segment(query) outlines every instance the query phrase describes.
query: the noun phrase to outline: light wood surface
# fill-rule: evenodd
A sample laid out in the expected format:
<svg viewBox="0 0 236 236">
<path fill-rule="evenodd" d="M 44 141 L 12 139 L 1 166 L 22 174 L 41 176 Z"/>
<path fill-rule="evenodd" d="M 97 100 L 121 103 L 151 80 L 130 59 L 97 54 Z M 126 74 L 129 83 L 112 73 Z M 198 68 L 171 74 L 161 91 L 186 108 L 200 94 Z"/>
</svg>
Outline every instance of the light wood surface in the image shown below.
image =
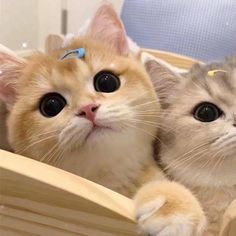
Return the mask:
<svg viewBox="0 0 236 236">
<path fill-rule="evenodd" d="M 82 236 L 133 236 L 138 235 L 137 227 L 134 220 L 133 211 L 134 208 L 132 200 L 92 182 L 64 171 L 28 158 L 17 155 L 0 149 L 0 236 L 73 236 L 77 235 Z M 220 236 L 236 236 L 236 201 L 234 201 L 226 211 Z"/>
<path fill-rule="evenodd" d="M 29 235 L 52 236 L 68 235 L 95 236 L 99 235 L 104 236 L 116 235 L 123 236 L 132 236 L 137 235 L 137 229 L 134 222 L 133 211 L 133 203 L 130 199 L 94 183 L 64 171 L 31 159 L 0 150 L 0 212 L 1 216 L 0 225 L 0 235 L 8 236 L 13 235 Z"/>
<path fill-rule="evenodd" d="M 141 50 L 149 53 L 159 58 L 164 60 L 173 65 L 182 69 L 187 69 L 191 68 L 193 64 L 197 63 L 201 63 L 202 65 L 202 62 L 192 58 L 185 56 L 179 55 L 174 53 L 162 51 L 161 50 L 145 49 L 145 48 Z"/>
</svg>

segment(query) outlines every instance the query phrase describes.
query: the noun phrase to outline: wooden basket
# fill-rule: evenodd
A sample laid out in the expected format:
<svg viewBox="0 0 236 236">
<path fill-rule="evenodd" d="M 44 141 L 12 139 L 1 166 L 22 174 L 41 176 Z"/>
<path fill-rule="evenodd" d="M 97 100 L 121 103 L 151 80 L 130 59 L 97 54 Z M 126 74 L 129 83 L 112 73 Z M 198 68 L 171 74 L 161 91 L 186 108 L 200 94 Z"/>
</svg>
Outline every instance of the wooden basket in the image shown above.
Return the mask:
<svg viewBox="0 0 236 236">
<path fill-rule="evenodd" d="M 138 235 L 137 228 L 134 220 L 133 211 L 134 206 L 132 200 L 92 182 L 64 171 L 37 161 L 8 152 L 0 150 L 0 236 L 73 236 L 77 235 L 84 236 L 133 236 Z M 144 50 L 167 61 L 172 64 L 181 68 L 188 69 L 196 60 L 170 53 L 145 49 Z M 236 203 L 235 201 L 226 212 L 221 234 L 221 236 L 236 236 Z"/>
</svg>

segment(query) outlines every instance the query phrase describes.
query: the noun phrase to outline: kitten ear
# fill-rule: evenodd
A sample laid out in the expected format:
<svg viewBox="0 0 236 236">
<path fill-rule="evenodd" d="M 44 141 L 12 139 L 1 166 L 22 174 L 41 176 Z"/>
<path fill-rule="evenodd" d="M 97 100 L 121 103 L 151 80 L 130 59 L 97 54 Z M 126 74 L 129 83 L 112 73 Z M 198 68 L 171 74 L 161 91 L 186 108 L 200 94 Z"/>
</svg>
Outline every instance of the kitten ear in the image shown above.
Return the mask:
<svg viewBox="0 0 236 236">
<path fill-rule="evenodd" d="M 114 47 L 119 54 L 122 55 L 127 56 L 129 52 L 128 41 L 127 43 L 126 33 L 123 24 L 119 18 L 119 17 L 113 8 L 110 4 L 103 4 L 96 12 L 90 24 L 88 32 L 88 35 L 94 39 L 97 40 L 104 42 Z"/>
<path fill-rule="evenodd" d="M 16 84 L 19 77 L 20 77 L 23 70 L 26 64 L 26 61 L 22 58 L 18 57 L 16 54 L 0 44 L 0 98 L 6 105 L 8 109 L 11 107 L 15 100 L 16 96 Z"/>
<path fill-rule="evenodd" d="M 45 42 L 45 52 L 49 54 L 53 53 L 53 52 L 58 50 L 62 48 L 64 41 L 64 37 L 62 35 L 50 34 L 49 34 L 46 39 Z"/>
<path fill-rule="evenodd" d="M 174 92 L 176 90 L 180 83 L 183 79 L 181 75 L 181 73 L 185 73 L 188 71 L 173 66 L 168 63 L 165 61 L 155 57 L 148 53 L 144 52 L 142 53 L 141 54 L 141 61 L 145 66 L 146 70 L 148 73 L 152 81 L 155 88 L 156 93 L 160 100 L 162 107 L 166 108 L 169 104 L 168 103 L 169 98 Z"/>
</svg>

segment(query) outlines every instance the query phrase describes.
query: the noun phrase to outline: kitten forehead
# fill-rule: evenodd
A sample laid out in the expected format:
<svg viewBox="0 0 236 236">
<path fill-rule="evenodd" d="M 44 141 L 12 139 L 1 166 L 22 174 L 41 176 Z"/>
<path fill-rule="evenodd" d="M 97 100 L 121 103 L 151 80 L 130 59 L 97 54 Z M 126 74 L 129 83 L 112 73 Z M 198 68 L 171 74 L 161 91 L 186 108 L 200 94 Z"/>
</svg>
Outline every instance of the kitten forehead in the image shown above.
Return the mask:
<svg viewBox="0 0 236 236">
<path fill-rule="evenodd" d="M 121 71 L 117 73 L 120 73 L 126 70 L 128 66 L 127 62 L 127 58 L 119 55 L 117 53 L 110 45 L 103 44 L 103 43 L 92 40 L 88 38 L 80 38 L 82 39 L 77 39 L 73 41 L 69 47 L 69 49 L 74 49 L 80 47 L 86 48 L 85 49 L 85 56 L 84 61 L 88 64 L 90 68 L 93 72 L 97 72 L 106 67 L 108 67 L 104 69 L 114 69 L 117 71 Z"/>
<path fill-rule="evenodd" d="M 93 72 L 97 72 L 105 67 L 115 68 L 117 66 L 121 66 L 117 63 L 111 63 L 112 60 L 114 60 L 114 55 L 113 55 L 105 49 L 99 51 L 98 48 L 94 48 L 92 44 L 91 46 L 86 49 L 86 59 L 76 59 L 78 58 L 59 60 L 60 56 L 68 49 L 58 51 L 51 55 L 47 55 L 40 53 L 33 55 L 25 71 L 25 75 L 30 74 L 33 78 L 33 76 L 37 77 L 37 75 L 43 76 L 46 78 L 50 79 L 50 75 L 56 72 L 62 75 L 69 74 L 73 75 L 75 73 L 83 75 L 84 78 L 89 78 Z M 76 44 L 79 45 L 86 44 L 82 41 L 76 42 L 74 46 L 73 45 L 69 48 L 71 49 L 75 48 Z"/>
<path fill-rule="evenodd" d="M 233 64 L 232 61 L 226 61 L 223 63 L 213 63 L 209 65 L 205 66 L 197 66 L 193 67 L 189 74 L 187 76 L 189 79 L 188 83 L 194 85 L 195 88 L 202 89 L 212 98 L 224 103 L 230 106 L 235 99 L 232 99 L 232 96 L 235 96 L 236 92 L 236 74 L 235 72 L 236 68 L 236 64 Z M 214 70 L 220 70 L 217 72 L 215 72 L 213 76 L 209 76 L 208 72 Z"/>
<path fill-rule="evenodd" d="M 235 58 L 230 58 L 221 63 L 213 63 L 209 65 L 195 65 L 182 81 L 180 80 L 181 86 L 171 100 L 171 106 L 167 107 L 162 120 L 163 127 L 171 127 L 168 131 L 163 129 L 160 140 L 164 143 L 166 147 L 161 149 L 160 156 L 161 162 L 166 169 L 168 174 L 172 175 L 176 180 L 180 180 L 189 185 L 197 186 L 228 186 L 235 185 L 235 166 L 236 128 L 235 130 L 236 116 L 236 62 Z M 200 104 L 205 102 L 209 102 L 216 105 L 222 112 L 216 115 L 211 122 L 203 122 L 198 119 Z M 216 73 L 211 76 L 207 72 L 212 70 L 221 70 L 220 73 Z"/>
<path fill-rule="evenodd" d="M 137 88 L 142 89 L 141 87 L 151 89 L 151 83 L 147 75 L 145 70 L 136 59 L 130 60 L 130 57 L 125 57 L 118 54 L 115 50 L 104 44 L 85 38 L 79 38 L 72 42 L 72 44 L 66 48 L 56 51 L 50 55 L 39 53 L 33 56 L 27 65 L 19 84 L 19 93 L 25 93 L 29 90 L 39 94 L 45 92 L 49 92 L 54 90 L 59 92 L 62 91 L 72 91 L 76 94 L 81 89 L 83 94 L 85 83 L 91 83 L 93 77 L 102 70 L 109 70 L 118 75 L 126 83 L 127 88 L 139 86 Z M 81 47 L 85 48 L 85 57 L 80 59 L 75 58 L 60 60 L 61 55 L 67 50 L 75 49 Z"/>
</svg>

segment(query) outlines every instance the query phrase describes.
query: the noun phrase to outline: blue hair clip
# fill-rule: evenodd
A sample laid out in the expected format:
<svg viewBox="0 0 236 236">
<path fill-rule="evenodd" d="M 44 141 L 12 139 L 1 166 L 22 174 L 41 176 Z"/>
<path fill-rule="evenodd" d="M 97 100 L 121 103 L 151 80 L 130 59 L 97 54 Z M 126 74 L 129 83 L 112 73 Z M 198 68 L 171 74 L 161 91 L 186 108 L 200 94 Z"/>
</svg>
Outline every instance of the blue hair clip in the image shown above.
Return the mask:
<svg viewBox="0 0 236 236">
<path fill-rule="evenodd" d="M 85 55 L 85 49 L 83 48 L 77 48 L 79 49 L 70 50 L 66 51 L 63 55 L 63 56 L 60 57 L 60 60 L 72 58 L 79 58 L 77 59 L 84 57 Z"/>
</svg>

